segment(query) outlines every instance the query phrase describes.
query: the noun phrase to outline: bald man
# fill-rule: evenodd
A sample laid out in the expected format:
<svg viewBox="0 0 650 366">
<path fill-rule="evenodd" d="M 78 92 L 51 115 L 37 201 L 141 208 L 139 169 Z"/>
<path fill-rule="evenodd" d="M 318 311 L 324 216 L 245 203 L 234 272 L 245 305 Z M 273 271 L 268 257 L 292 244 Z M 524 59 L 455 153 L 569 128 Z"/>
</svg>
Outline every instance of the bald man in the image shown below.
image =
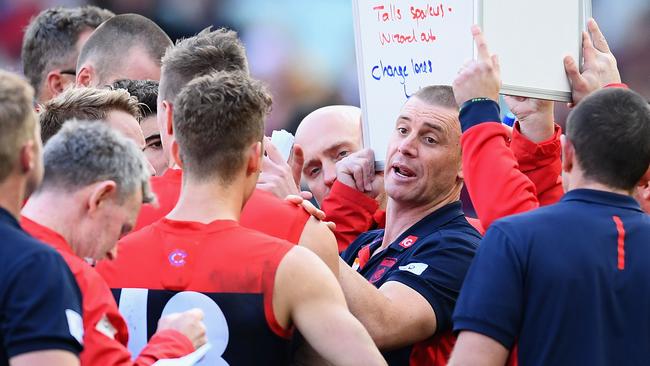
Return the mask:
<svg viewBox="0 0 650 366">
<path fill-rule="evenodd" d="M 338 105 L 324 107 L 314 111 L 304 118 L 297 129 L 294 142 L 301 147 L 304 158 L 304 164 L 302 168 L 302 176 L 317 201 L 321 203 L 328 194 L 336 178 L 336 163 L 343 158 L 362 149 L 361 118 L 361 110 L 357 107 L 351 106 Z"/>
</svg>

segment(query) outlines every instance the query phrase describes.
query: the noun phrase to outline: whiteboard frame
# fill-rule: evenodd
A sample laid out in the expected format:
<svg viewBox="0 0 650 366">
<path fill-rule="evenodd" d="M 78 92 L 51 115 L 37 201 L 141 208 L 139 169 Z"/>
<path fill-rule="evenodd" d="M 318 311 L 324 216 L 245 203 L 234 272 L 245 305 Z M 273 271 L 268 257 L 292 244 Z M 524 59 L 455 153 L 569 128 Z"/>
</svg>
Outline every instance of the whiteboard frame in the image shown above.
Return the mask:
<svg viewBox="0 0 650 366">
<path fill-rule="evenodd" d="M 507 95 L 512 95 L 533 98 L 551 100 L 563 102 L 572 102 L 572 93 L 564 91 L 540 88 L 530 87 L 519 85 L 502 83 L 500 94 Z M 587 29 L 586 26 L 587 20 L 592 17 L 592 5 L 591 0 L 579 0 L 579 7 L 583 10 L 579 12 L 581 17 L 578 22 L 577 37 L 581 40 L 579 44 L 582 44 L 582 32 Z M 484 0 L 475 0 L 474 5 L 475 24 L 479 25 L 483 31 L 484 25 Z M 583 58 L 583 47 L 579 48 L 579 58 L 578 62 L 582 72 Z M 477 59 L 477 50 L 474 46 L 474 59 Z"/>
</svg>

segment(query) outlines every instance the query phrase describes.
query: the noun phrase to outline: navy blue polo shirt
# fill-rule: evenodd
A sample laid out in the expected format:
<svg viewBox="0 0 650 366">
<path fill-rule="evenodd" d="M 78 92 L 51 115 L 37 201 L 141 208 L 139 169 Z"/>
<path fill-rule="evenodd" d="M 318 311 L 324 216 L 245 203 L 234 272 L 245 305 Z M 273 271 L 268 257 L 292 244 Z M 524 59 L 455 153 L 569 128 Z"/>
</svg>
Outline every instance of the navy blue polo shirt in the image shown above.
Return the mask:
<svg viewBox="0 0 650 366">
<path fill-rule="evenodd" d="M 454 331 L 468 330 L 488 336 L 509 349 L 517 342 L 519 365 L 647 365 L 650 361 L 650 218 L 631 197 L 602 191 L 578 189 L 567 193 L 559 203 L 496 221 L 488 230 L 466 279 L 454 315 Z"/>
<path fill-rule="evenodd" d="M 0 209 L 0 365 L 7 365 L 10 358 L 25 353 L 46 350 L 64 350 L 78 354 L 82 349 L 83 326 L 81 315 L 81 294 L 73 276 L 65 262 L 55 250 L 33 238 L 23 231 L 14 217 L 7 210 Z"/>
<path fill-rule="evenodd" d="M 427 300 L 435 313 L 437 324 L 436 334 L 451 330 L 451 317 L 463 280 L 473 258 L 481 238 L 480 234 L 466 221 L 459 200 L 439 209 L 420 220 L 408 229 L 384 250 L 376 254 L 372 255 L 382 244 L 384 230 L 373 230 L 360 235 L 341 255 L 344 260 L 378 288 L 388 281 L 397 281 L 415 290 Z M 383 353 L 390 365 L 408 365 L 414 345 Z"/>
</svg>

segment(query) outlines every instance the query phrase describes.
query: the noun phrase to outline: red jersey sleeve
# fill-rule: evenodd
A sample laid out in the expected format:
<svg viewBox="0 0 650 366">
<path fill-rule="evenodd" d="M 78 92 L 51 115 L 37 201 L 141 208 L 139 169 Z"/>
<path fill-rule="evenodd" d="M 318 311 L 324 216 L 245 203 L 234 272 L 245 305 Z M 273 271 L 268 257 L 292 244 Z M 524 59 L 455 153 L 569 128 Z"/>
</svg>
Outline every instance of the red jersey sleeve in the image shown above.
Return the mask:
<svg viewBox="0 0 650 366">
<path fill-rule="evenodd" d="M 334 222 L 336 225 L 335 236 L 337 240 L 339 252 L 344 251 L 352 241 L 353 241 L 361 234 L 371 229 L 378 224 L 382 226 L 385 216 L 384 211 L 379 209 L 379 205 L 375 200 L 356 190 L 342 183 L 335 181 L 328 196 L 322 202 L 321 207 L 326 215 L 326 220 Z"/>
<path fill-rule="evenodd" d="M 281 200 L 272 194 L 262 190 L 256 189 L 247 202 L 242 212 L 240 221 L 242 226 L 297 244 L 298 243 L 305 225 L 310 216 L 303 208 Z"/>
</svg>

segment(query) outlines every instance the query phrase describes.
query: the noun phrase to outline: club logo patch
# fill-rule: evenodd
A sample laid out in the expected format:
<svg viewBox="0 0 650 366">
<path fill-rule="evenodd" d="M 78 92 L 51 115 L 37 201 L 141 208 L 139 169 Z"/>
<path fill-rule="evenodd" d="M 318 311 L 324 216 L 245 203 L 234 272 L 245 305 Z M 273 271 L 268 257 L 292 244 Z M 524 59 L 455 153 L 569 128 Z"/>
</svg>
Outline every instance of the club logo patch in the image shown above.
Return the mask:
<svg viewBox="0 0 650 366">
<path fill-rule="evenodd" d="M 185 265 L 186 263 L 187 253 L 184 251 L 180 249 L 176 249 L 170 253 L 168 257 L 170 264 L 175 267 L 179 267 Z"/>
<path fill-rule="evenodd" d="M 408 248 L 412 246 L 418 239 L 418 237 L 413 235 L 411 235 L 407 237 L 400 242 L 399 245 L 404 248 Z"/>
<path fill-rule="evenodd" d="M 394 258 L 390 258 L 388 257 L 382 260 L 382 261 L 371 277 L 369 281 L 374 284 L 375 283 L 380 280 L 391 267 L 398 261 Z"/>
</svg>

